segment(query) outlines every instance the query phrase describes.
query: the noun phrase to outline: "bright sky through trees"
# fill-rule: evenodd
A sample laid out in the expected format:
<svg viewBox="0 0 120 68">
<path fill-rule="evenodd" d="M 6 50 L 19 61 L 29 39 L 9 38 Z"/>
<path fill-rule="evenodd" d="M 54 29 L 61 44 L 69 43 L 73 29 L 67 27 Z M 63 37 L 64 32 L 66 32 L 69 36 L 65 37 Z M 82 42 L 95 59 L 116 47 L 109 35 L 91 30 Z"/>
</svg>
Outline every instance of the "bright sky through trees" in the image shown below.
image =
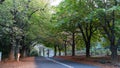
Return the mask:
<svg viewBox="0 0 120 68">
<path fill-rule="evenodd" d="M 51 5 L 54 6 L 60 5 L 58 4 L 63 0 L 49 0 L 51 1 Z"/>
</svg>

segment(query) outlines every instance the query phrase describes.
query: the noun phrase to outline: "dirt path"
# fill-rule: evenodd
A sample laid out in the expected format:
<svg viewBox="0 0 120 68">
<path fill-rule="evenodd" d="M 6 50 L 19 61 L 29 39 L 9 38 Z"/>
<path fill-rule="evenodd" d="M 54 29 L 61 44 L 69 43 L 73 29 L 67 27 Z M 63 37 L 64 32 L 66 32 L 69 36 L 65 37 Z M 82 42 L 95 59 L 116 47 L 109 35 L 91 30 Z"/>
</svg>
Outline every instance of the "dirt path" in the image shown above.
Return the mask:
<svg viewBox="0 0 120 68">
<path fill-rule="evenodd" d="M 13 62 L 8 61 L 10 62 L 1 62 L 0 64 L 0 68 L 36 68 L 34 62 L 34 57 L 28 57 L 30 58 L 25 58 L 23 59 L 19 62 L 11 61 Z"/>
<path fill-rule="evenodd" d="M 84 56 L 74 56 L 73 58 L 72 56 L 57 56 L 56 58 L 62 58 L 62 59 L 70 60 L 75 62 L 84 63 L 85 64 L 95 65 L 95 66 L 98 66 L 102 68 L 120 68 L 120 67 L 119 67 L 108 62 L 108 63 L 104 63 L 104 60 L 100 60 L 105 58 L 86 58 Z M 105 59 L 106 59 L 106 58 Z"/>
</svg>

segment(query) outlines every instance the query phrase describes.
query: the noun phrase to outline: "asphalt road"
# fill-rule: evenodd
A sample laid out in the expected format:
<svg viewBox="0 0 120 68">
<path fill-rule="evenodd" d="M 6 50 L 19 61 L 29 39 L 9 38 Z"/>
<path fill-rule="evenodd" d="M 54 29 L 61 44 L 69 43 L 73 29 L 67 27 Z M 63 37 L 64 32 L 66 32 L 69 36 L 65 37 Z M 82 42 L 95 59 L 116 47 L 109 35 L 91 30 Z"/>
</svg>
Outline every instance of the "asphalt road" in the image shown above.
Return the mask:
<svg viewBox="0 0 120 68">
<path fill-rule="evenodd" d="M 82 64 L 74 62 L 61 59 L 55 58 L 50 58 L 40 57 L 36 57 L 35 60 L 36 68 L 99 68 L 101 67 L 91 66 L 93 65 Z"/>
</svg>

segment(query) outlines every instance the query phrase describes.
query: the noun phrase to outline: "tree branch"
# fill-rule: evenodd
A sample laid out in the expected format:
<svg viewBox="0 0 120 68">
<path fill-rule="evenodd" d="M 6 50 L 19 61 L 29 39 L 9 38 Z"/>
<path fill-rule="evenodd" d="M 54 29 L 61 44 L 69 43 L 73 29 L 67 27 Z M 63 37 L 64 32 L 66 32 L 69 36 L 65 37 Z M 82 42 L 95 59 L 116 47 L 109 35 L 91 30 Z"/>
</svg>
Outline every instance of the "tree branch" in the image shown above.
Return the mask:
<svg viewBox="0 0 120 68">
<path fill-rule="evenodd" d="M 37 9 L 31 13 L 30 14 L 28 17 L 28 20 L 30 20 L 31 16 L 36 12 L 40 10 L 38 9 Z"/>
<path fill-rule="evenodd" d="M 12 28 L 9 26 L 7 26 L 0 23 L 0 26 L 8 28 Z"/>
<path fill-rule="evenodd" d="M 83 36 L 84 41 L 87 42 L 87 40 L 83 31 L 81 24 L 78 23 L 78 26 L 81 31 L 81 32 Z"/>
</svg>

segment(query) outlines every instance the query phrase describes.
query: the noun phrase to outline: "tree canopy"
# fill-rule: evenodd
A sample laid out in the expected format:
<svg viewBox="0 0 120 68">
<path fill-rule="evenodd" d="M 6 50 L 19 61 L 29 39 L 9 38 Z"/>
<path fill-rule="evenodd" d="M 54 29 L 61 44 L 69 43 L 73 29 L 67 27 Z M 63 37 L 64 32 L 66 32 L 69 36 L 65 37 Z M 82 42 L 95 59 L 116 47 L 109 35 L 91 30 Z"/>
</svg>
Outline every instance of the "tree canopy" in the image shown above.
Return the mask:
<svg viewBox="0 0 120 68">
<path fill-rule="evenodd" d="M 1 38 L 0 45 L 0 51 L 2 51 L 4 56 L 2 57 L 9 57 L 9 59 L 15 59 L 18 53 L 21 53 L 22 56 L 29 55 L 31 48 L 31 47 L 35 46 L 35 42 L 37 42 L 36 44 L 42 43 L 45 46 L 50 47 L 54 49 L 55 50 L 55 56 L 58 49 L 59 53 L 60 56 L 61 52 L 65 51 L 65 55 L 67 55 L 67 46 L 70 51 L 71 49 L 72 56 L 75 56 L 75 51 L 78 50 L 85 50 L 86 52 L 86 57 L 90 57 L 91 55 L 91 47 L 95 47 L 99 44 L 98 43 L 102 44 L 99 46 L 104 47 L 109 47 L 109 48 L 111 52 L 111 59 L 116 60 L 118 54 L 117 51 L 119 48 L 120 38 L 119 33 L 120 35 L 120 27 L 119 29 L 120 21 L 120 1 L 118 0 L 62 0 L 60 4 L 56 6 L 52 6 L 50 5 L 51 1 L 49 0 L 0 0 L 0 40 Z"/>
</svg>

